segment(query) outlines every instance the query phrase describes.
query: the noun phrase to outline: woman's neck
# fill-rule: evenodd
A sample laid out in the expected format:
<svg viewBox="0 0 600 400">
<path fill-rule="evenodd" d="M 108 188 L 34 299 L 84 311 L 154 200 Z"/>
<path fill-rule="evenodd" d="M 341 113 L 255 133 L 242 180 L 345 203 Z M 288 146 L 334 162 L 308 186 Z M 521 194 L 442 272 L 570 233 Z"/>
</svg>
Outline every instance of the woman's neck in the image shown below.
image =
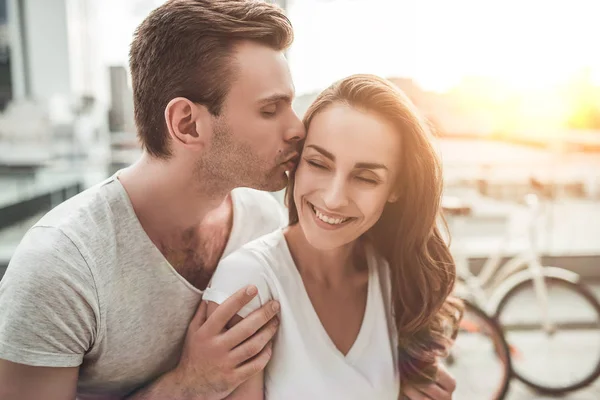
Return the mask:
<svg viewBox="0 0 600 400">
<path fill-rule="evenodd" d="M 285 228 L 284 235 L 297 268 L 304 279 L 310 279 L 326 286 L 334 287 L 355 276 L 357 272 L 364 272 L 365 265 L 362 261 L 362 257 L 356 257 L 361 246 L 358 239 L 344 246 L 328 250 L 321 250 L 316 248 L 309 243 L 299 223 Z"/>
</svg>

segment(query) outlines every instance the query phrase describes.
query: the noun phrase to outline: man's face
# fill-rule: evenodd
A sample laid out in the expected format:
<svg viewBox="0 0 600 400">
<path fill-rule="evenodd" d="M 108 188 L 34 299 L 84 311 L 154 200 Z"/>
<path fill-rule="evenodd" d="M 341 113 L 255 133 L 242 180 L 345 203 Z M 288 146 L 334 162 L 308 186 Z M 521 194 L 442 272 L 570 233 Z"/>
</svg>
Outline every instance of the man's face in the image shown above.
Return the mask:
<svg viewBox="0 0 600 400">
<path fill-rule="evenodd" d="M 299 142 L 305 135 L 303 124 L 295 113 L 291 106 L 294 95 L 294 88 L 287 62 L 282 52 L 251 42 L 244 42 L 237 46 L 234 56 L 234 65 L 237 70 L 229 92 L 225 99 L 221 115 L 213 120 L 213 134 L 209 152 L 202 158 L 202 166 L 209 169 L 213 177 L 236 187 L 249 187 L 261 190 L 274 191 L 283 189 L 287 183 L 286 171 L 290 171 L 298 160 Z"/>
</svg>

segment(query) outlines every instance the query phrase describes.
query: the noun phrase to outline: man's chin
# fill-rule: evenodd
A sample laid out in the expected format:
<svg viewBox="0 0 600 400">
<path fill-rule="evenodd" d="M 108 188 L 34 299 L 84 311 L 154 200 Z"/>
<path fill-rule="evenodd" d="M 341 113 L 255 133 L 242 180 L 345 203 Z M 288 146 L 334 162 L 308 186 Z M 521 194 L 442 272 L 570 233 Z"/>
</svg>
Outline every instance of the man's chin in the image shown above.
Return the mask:
<svg viewBox="0 0 600 400">
<path fill-rule="evenodd" d="M 288 176 L 285 172 L 281 176 L 277 177 L 273 177 L 273 179 L 269 180 L 265 186 L 265 188 L 259 190 L 261 190 L 271 192 L 277 192 L 282 190 L 286 188 L 288 184 Z"/>
<path fill-rule="evenodd" d="M 288 183 L 288 177 L 287 173 L 282 173 L 271 176 L 267 179 L 260 185 L 256 185 L 255 189 L 270 192 L 277 192 L 282 190 L 286 188 Z"/>
<path fill-rule="evenodd" d="M 282 190 L 287 187 L 288 179 L 287 174 L 279 177 L 270 177 L 270 179 L 260 182 L 238 182 L 237 187 L 245 187 L 257 190 L 269 192 L 277 192 Z"/>
</svg>

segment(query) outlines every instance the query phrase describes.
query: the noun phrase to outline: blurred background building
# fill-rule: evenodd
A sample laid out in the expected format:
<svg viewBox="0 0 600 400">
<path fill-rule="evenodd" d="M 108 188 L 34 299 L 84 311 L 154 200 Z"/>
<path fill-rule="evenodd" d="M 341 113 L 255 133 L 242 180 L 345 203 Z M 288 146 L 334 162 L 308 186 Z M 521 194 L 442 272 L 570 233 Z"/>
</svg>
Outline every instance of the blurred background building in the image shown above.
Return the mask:
<svg viewBox="0 0 600 400">
<path fill-rule="evenodd" d="M 517 204 L 530 189 L 530 178 L 538 179 L 552 195 L 557 221 L 545 233 L 548 239 L 547 255 L 597 255 L 600 251 L 600 118 L 600 53 L 593 51 L 600 29 L 593 16 L 599 7 L 593 0 L 558 4 L 461 0 L 450 5 L 444 1 L 273 0 L 286 10 L 295 27 L 296 41 L 287 53 L 298 92 L 294 107 L 301 116 L 319 91 L 331 82 L 352 73 L 365 72 L 387 76 L 410 97 L 432 125 L 444 165 L 446 192 L 467 198 L 477 207 L 491 199 L 509 206 Z M 133 105 L 127 60 L 129 46 L 135 27 L 162 0 L 0 0 L 0 230 L 12 233 L 12 239 L 0 240 L 4 250 L 0 263 L 5 265 L 25 226 L 63 198 L 85 188 L 133 162 L 140 153 L 133 120 Z M 492 221 L 505 213 L 492 205 Z M 583 269 L 587 275 L 596 275 L 595 264 Z"/>
</svg>

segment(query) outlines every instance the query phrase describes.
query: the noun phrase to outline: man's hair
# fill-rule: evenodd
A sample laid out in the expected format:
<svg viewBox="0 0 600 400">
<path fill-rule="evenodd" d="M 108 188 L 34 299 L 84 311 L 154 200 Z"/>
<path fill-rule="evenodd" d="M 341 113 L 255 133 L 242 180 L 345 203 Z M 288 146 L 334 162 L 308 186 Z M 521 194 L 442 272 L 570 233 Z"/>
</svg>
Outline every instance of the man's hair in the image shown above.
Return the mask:
<svg viewBox="0 0 600 400">
<path fill-rule="evenodd" d="M 132 78 L 135 118 L 139 138 L 146 151 L 156 157 L 166 159 L 171 155 L 164 115 L 165 108 L 173 98 L 184 97 L 196 103 L 205 105 L 212 115 L 218 116 L 236 73 L 233 61 L 233 53 L 235 44 L 245 40 L 255 41 L 277 50 L 284 50 L 290 46 L 293 40 L 293 32 L 291 23 L 278 6 L 261 1 L 245 0 L 171 0 L 154 10 L 136 30 L 130 51 L 130 67 Z"/>
</svg>

